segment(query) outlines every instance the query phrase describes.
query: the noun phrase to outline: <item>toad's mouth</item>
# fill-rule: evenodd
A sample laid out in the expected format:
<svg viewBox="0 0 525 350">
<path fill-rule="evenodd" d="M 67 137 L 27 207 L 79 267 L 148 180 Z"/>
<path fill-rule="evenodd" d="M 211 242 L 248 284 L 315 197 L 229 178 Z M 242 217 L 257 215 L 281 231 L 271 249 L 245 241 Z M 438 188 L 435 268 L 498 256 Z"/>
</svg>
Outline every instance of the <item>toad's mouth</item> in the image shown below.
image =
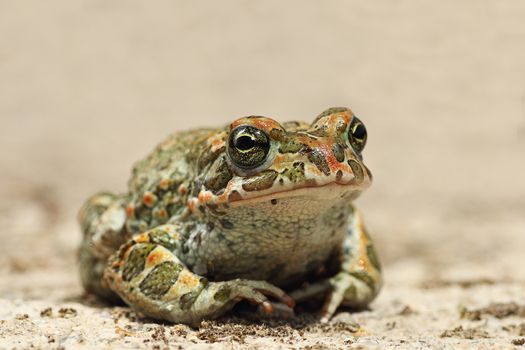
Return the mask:
<svg viewBox="0 0 525 350">
<path fill-rule="evenodd" d="M 343 172 L 339 169 L 326 174 L 306 168 L 306 172 L 293 173 L 278 171 L 272 169 L 264 171 L 252 176 L 234 176 L 220 193 L 216 194 L 207 189 L 201 190 L 196 199 L 197 203 L 190 201 L 195 209 L 198 205 L 205 205 L 209 207 L 224 205 L 235 207 L 252 203 L 269 202 L 285 198 L 294 199 L 295 204 L 300 204 L 299 198 L 309 202 L 333 200 L 339 201 L 344 200 L 351 200 L 358 197 L 363 190 L 370 186 L 372 179 L 370 171 L 365 167 L 356 167 L 352 171 L 348 165 Z"/>
<path fill-rule="evenodd" d="M 305 183 L 291 187 L 287 186 L 274 186 L 268 190 L 255 193 L 245 192 L 241 195 L 230 197 L 229 206 L 234 207 L 256 203 L 267 202 L 274 204 L 280 200 L 291 198 L 303 198 L 306 200 L 320 200 L 325 201 L 352 200 L 358 197 L 363 190 L 369 186 L 369 183 L 358 183 L 352 182 L 344 184 L 343 183 L 331 182 L 325 184 Z"/>
<path fill-rule="evenodd" d="M 357 197 L 363 190 L 370 186 L 373 177 L 370 172 L 364 165 L 350 159 L 346 165 L 338 163 L 325 172 L 311 164 L 298 170 L 293 164 L 277 169 L 269 169 L 252 176 L 244 177 L 235 177 L 229 183 L 225 191 L 226 197 L 218 198 L 220 202 L 235 206 L 252 202 L 270 201 L 285 198 L 295 198 L 300 197 L 310 201 L 315 199 L 320 200 L 352 199 Z"/>
</svg>

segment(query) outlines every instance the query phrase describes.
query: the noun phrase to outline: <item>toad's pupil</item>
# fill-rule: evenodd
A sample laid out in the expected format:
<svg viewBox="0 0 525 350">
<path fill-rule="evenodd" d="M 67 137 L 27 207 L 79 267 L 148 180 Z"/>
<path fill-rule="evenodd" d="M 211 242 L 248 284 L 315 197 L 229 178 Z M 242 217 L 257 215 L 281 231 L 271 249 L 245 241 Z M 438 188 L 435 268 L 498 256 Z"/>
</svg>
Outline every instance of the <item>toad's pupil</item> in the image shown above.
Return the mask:
<svg viewBox="0 0 525 350">
<path fill-rule="evenodd" d="M 240 150 L 243 151 L 249 150 L 255 146 L 255 140 L 251 137 L 247 135 L 245 135 L 238 137 L 235 141 L 235 147 Z"/>
<path fill-rule="evenodd" d="M 366 131 L 365 127 L 361 124 L 358 124 L 355 128 L 353 132 L 353 136 L 358 139 L 364 139 L 366 136 Z"/>
</svg>

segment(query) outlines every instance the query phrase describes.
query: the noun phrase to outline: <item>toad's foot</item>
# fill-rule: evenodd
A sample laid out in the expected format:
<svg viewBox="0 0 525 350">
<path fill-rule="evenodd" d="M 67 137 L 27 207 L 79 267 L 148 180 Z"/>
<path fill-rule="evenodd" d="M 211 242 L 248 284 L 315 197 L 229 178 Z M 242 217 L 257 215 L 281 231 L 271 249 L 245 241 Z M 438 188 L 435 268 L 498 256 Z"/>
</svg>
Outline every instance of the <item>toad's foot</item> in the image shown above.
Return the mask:
<svg viewBox="0 0 525 350">
<path fill-rule="evenodd" d="M 303 287 L 290 293 L 290 295 L 297 303 L 314 299 L 320 299 L 324 298 L 325 301 L 321 313 L 320 321 L 324 323 L 329 321 L 336 311 L 338 307 L 342 305 L 361 308 L 367 305 L 375 296 L 377 288 L 375 280 L 370 276 L 362 272 L 350 272 L 342 271 L 330 279 L 326 279 Z"/>
<path fill-rule="evenodd" d="M 202 297 L 202 302 L 207 303 L 210 305 L 217 303 L 224 305 L 228 309 L 241 300 L 246 300 L 255 305 L 258 305 L 262 312 L 268 314 L 272 313 L 283 304 L 292 309 L 295 305 L 294 300 L 279 288 L 265 281 L 256 281 L 250 280 L 237 279 L 233 280 L 220 282 L 211 282 L 209 289 Z M 272 303 L 268 297 L 273 298 L 280 303 Z M 229 303 L 232 306 L 228 307 Z"/>
<path fill-rule="evenodd" d="M 352 273 L 340 272 L 329 281 L 332 287 L 326 299 L 321 312 L 321 317 L 320 321 L 324 323 L 328 322 L 332 317 L 339 306 L 343 305 L 361 308 L 365 307 L 376 295 L 375 286 L 368 284 L 372 281 L 369 276 L 360 275 Z"/>
</svg>

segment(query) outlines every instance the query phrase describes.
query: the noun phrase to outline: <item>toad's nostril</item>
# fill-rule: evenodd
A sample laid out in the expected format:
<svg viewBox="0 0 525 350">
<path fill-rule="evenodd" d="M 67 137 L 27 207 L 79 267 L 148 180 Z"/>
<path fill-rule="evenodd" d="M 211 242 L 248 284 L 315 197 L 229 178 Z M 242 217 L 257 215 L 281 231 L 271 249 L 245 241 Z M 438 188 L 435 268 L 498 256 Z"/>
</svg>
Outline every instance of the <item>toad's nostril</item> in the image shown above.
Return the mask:
<svg viewBox="0 0 525 350">
<path fill-rule="evenodd" d="M 336 183 L 340 183 L 343 176 L 343 172 L 340 170 L 338 170 L 336 174 Z"/>
</svg>

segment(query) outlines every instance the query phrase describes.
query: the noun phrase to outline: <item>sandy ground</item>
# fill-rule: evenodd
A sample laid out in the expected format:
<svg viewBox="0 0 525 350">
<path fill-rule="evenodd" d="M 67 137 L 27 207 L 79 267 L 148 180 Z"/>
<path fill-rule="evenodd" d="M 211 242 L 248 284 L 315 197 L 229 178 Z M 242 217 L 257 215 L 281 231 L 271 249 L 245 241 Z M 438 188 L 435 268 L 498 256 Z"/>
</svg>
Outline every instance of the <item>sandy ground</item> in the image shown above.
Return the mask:
<svg viewBox="0 0 525 350">
<path fill-rule="evenodd" d="M 497 349 L 520 348 L 525 341 L 525 9 L 524 1 L 329 1 L 224 1 L 216 2 L 83 0 L 44 1 L 0 1 L 0 348 L 120 348 L 142 346 L 150 348 L 249 348 L 372 349 L 376 348 Z M 124 191 L 131 165 L 170 132 L 199 125 L 217 125 L 246 114 L 268 115 L 282 121 L 289 119 L 311 120 L 320 110 L 332 105 L 350 105 L 366 124 L 371 134 L 364 158 L 376 177 L 374 185 L 359 201 L 385 266 L 386 285 L 368 311 L 353 313 L 342 310 L 329 325 L 319 325 L 312 314 L 301 314 L 297 319 L 260 321 L 238 316 L 203 324 L 199 330 L 141 319 L 127 307 L 106 305 L 83 293 L 78 279 L 75 251 L 81 237 L 74 216 L 85 197 L 101 189 Z"/>
</svg>

